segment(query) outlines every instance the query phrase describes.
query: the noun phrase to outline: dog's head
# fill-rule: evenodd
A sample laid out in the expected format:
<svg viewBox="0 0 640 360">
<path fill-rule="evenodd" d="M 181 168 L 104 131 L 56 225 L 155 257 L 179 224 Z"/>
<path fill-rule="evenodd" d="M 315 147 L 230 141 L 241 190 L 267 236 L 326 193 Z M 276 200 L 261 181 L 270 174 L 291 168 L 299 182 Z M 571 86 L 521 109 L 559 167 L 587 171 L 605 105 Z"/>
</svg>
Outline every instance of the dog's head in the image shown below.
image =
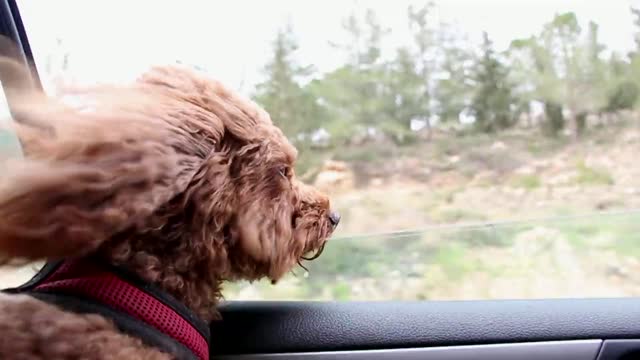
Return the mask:
<svg viewBox="0 0 640 360">
<path fill-rule="evenodd" d="M 228 279 L 255 279 L 267 277 L 275 281 L 301 261 L 320 252 L 340 219 L 325 195 L 297 180 L 294 171 L 297 152 L 264 110 L 214 81 L 187 69 L 176 67 L 154 68 L 130 87 L 83 89 L 76 94 L 89 96 L 90 106 L 82 109 L 51 105 L 51 100 L 38 95 L 17 105 L 18 130 L 28 158 L 11 166 L 9 175 L 2 175 L 0 187 L 0 252 L 29 259 L 77 256 L 100 252 L 143 273 L 145 277 L 161 282 L 171 288 L 189 287 L 193 281 L 212 282 Z"/>
<path fill-rule="evenodd" d="M 329 199 L 323 194 L 297 180 L 293 169 L 294 159 L 289 145 L 279 141 L 274 142 L 266 141 L 234 153 L 231 157 L 229 190 L 236 195 L 230 198 L 232 213 L 223 231 L 225 242 L 230 245 L 230 264 L 233 274 L 250 279 L 266 276 L 275 281 L 304 258 L 314 258 L 322 251 L 325 242 L 339 221 L 339 215 L 331 210 Z"/>
<path fill-rule="evenodd" d="M 181 67 L 155 68 L 140 79 L 141 84 L 151 87 L 173 99 L 181 109 L 181 113 L 168 112 L 167 122 L 191 134 L 187 142 L 209 143 L 209 148 L 202 152 L 202 160 L 180 199 L 194 211 L 194 218 L 189 220 L 197 233 L 201 231 L 203 242 L 219 241 L 228 255 L 228 278 L 258 279 L 265 276 L 275 281 L 303 259 L 322 251 L 325 242 L 339 222 L 340 216 L 331 209 L 328 197 L 297 180 L 294 169 L 297 151 L 271 120 L 268 114 L 255 104 L 234 93 L 220 84 Z M 221 251 L 216 247 L 212 252 Z M 187 153 L 194 151 L 182 149 Z"/>
</svg>

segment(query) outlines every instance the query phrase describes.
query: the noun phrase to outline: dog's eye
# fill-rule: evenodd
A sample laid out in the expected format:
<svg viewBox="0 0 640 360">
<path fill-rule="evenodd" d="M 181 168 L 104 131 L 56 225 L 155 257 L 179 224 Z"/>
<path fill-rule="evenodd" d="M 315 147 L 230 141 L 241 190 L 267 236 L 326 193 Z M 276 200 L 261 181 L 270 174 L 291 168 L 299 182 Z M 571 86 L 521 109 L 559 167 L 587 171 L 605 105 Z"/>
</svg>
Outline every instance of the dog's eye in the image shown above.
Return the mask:
<svg viewBox="0 0 640 360">
<path fill-rule="evenodd" d="M 286 179 L 289 179 L 291 175 L 291 172 L 290 167 L 286 166 L 282 166 L 284 167 L 279 168 L 278 173 L 279 171 L 279 175 Z"/>
</svg>

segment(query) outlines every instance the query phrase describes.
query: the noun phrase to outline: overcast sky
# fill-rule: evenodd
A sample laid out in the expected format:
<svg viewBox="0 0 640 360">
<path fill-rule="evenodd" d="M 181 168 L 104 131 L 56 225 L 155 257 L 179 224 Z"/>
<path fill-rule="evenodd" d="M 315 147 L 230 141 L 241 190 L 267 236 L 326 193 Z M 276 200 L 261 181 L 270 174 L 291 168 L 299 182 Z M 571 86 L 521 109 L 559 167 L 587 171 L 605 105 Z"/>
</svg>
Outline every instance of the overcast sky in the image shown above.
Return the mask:
<svg viewBox="0 0 640 360">
<path fill-rule="evenodd" d="M 43 66 L 48 54 L 70 52 L 70 72 L 81 82 L 129 80 L 152 64 L 172 63 L 178 60 L 206 68 L 211 74 L 232 86 L 247 91 L 260 78 L 259 70 L 269 55 L 269 46 L 277 28 L 291 20 L 300 44 L 299 59 L 308 64 L 314 64 L 320 71 L 329 70 L 343 60 L 329 45 L 328 41 L 339 41 L 344 35 L 340 28 L 341 19 L 355 9 L 374 8 L 382 23 L 391 28 L 392 34 L 388 41 L 397 45 L 407 40 L 406 9 L 409 4 L 421 4 L 426 1 L 402 0 L 329 0 L 319 1 L 297 0 L 179 0 L 18 0 L 38 65 Z M 575 11 L 584 26 L 590 19 L 600 24 L 601 40 L 611 49 L 624 52 L 632 46 L 632 18 L 629 10 L 632 0 L 444 0 L 436 2 L 441 20 L 455 23 L 473 39 L 478 39 L 483 30 L 487 30 L 499 49 L 504 49 L 513 38 L 524 37 L 536 32 L 558 12 Z M 56 45 L 58 39 L 62 39 L 63 49 Z"/>
</svg>

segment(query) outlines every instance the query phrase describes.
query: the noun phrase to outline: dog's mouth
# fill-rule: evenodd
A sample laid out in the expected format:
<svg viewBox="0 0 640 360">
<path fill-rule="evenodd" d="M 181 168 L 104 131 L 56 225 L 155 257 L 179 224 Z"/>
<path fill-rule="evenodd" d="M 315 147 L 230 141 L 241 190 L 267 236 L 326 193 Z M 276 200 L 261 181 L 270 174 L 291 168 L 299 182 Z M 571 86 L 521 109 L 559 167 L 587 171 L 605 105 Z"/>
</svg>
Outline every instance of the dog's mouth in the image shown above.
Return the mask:
<svg viewBox="0 0 640 360">
<path fill-rule="evenodd" d="M 302 260 L 309 261 L 311 261 L 317 259 L 322 253 L 324 251 L 325 243 L 323 243 L 312 255 L 308 257 L 303 255 L 297 261 L 297 265 L 301 267 L 304 271 L 308 273 L 309 271 L 307 267 L 303 265 Z"/>
<path fill-rule="evenodd" d="M 321 221 L 317 221 L 312 228 L 311 232 L 315 233 L 314 240 L 306 244 L 310 249 L 301 255 L 296 261 L 297 265 L 307 273 L 310 271 L 303 263 L 303 261 L 312 261 L 321 256 L 325 248 L 327 240 L 331 235 L 337 224 L 327 222 L 326 224 Z M 304 226 L 299 221 L 304 217 L 298 210 L 291 215 L 291 223 L 292 229 L 296 230 L 300 226 Z M 277 279 L 271 279 L 271 284 L 277 284 Z M 319 246 L 316 243 L 321 242 Z M 295 274 L 296 273 L 291 270 L 295 276 Z"/>
<path fill-rule="evenodd" d="M 307 272 L 309 272 L 309 270 L 302 264 L 302 260 L 307 261 L 312 261 L 318 258 L 323 253 L 326 243 L 326 241 L 320 245 L 320 247 L 315 250 L 310 252 L 310 255 L 307 256 L 308 253 L 300 257 L 297 261 L 298 266 L 299 266 Z"/>
<path fill-rule="evenodd" d="M 311 261 L 316 259 L 321 255 L 324 250 L 325 245 L 327 241 L 323 241 L 321 245 L 316 249 L 308 252 L 302 255 L 298 262 L 299 265 L 304 268 L 305 267 L 301 265 L 300 260 L 302 260 Z M 295 212 L 292 217 L 292 228 L 296 230 L 297 223 L 300 218 L 301 218 L 301 214 L 299 212 Z M 312 254 L 310 255 L 306 255 L 310 253 Z M 333 230 L 333 227 L 330 229 Z"/>
<path fill-rule="evenodd" d="M 311 243 L 311 249 L 307 249 L 307 251 L 301 255 L 299 260 L 298 258 L 298 263 L 302 268 L 306 269 L 301 263 L 302 260 L 308 261 L 312 261 L 316 259 L 321 256 L 325 248 L 328 238 L 331 236 L 335 229 L 337 224 L 337 220 L 334 224 L 333 220 L 331 223 L 327 223 L 319 222 L 318 227 L 314 229 L 316 232 L 316 240 Z M 318 241 L 321 242 L 318 247 Z"/>
<path fill-rule="evenodd" d="M 300 257 L 297 261 L 297 265 L 301 268 L 306 272 L 309 273 L 309 269 L 304 265 L 303 265 L 302 261 L 312 261 L 318 258 L 323 253 L 326 243 L 326 241 L 324 241 L 317 250 L 309 252 L 311 253 L 311 254 L 307 256 L 306 254 Z M 276 285 L 277 284 L 277 280 L 273 279 L 271 279 L 271 283 L 272 285 Z"/>
<path fill-rule="evenodd" d="M 308 257 L 303 255 L 301 258 L 302 260 L 311 261 L 316 259 L 321 255 L 324 250 L 324 249 L 326 242 L 323 242 L 322 245 L 309 256 Z"/>
</svg>

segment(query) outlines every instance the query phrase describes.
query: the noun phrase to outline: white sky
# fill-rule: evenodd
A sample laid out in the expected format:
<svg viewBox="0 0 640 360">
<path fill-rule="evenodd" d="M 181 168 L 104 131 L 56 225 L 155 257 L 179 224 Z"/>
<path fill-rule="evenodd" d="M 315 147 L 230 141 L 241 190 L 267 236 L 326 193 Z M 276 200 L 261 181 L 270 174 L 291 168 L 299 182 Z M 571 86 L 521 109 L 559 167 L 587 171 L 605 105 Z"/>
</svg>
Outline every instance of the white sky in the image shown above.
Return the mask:
<svg viewBox="0 0 640 360">
<path fill-rule="evenodd" d="M 407 42 L 406 9 L 409 4 L 421 4 L 425 1 L 407 0 L 329 0 L 319 1 L 297 0 L 174 0 L 18 0 L 38 65 L 43 67 L 48 54 L 70 52 L 70 74 L 82 82 L 129 80 L 152 64 L 172 63 L 178 60 L 206 68 L 212 75 L 241 90 L 249 91 L 254 83 L 260 79 L 259 70 L 270 54 L 269 46 L 277 28 L 290 20 L 298 36 L 300 47 L 299 57 L 304 63 L 313 64 L 320 70 L 329 70 L 341 62 L 340 56 L 328 44 L 329 40 L 340 41 L 343 34 L 340 28 L 341 19 L 353 9 L 369 7 L 377 11 L 381 22 L 392 29 L 391 43 Z M 536 32 L 558 12 L 575 11 L 584 26 L 590 19 L 600 24 L 601 40 L 612 50 L 627 51 L 632 45 L 632 18 L 629 11 L 631 0 L 437 0 L 440 17 L 447 22 L 454 22 L 474 39 L 478 39 L 482 30 L 487 30 L 499 49 L 504 49 L 513 38 L 524 37 Z M 57 39 L 62 39 L 64 50 L 56 47 Z"/>
</svg>

